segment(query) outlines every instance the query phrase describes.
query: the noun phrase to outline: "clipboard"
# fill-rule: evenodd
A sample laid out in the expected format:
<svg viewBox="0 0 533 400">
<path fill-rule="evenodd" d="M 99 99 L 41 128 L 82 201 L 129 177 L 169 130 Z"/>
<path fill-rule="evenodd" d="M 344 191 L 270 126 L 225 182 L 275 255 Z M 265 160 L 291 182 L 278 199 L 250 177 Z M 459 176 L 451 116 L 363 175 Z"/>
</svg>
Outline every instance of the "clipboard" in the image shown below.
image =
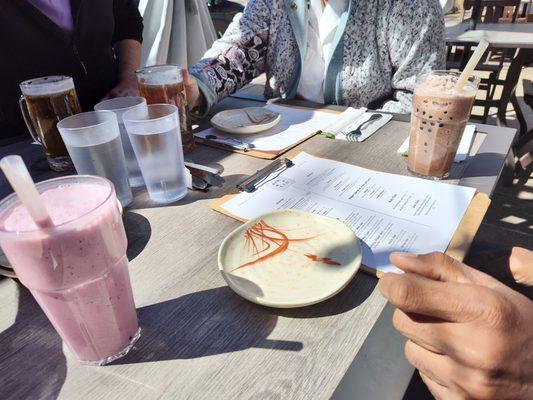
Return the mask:
<svg viewBox="0 0 533 400">
<path fill-rule="evenodd" d="M 477 192 L 473 197 L 460 223 L 445 252 L 448 255 L 459 261 L 463 261 L 467 254 L 474 238 L 491 203 L 490 198 L 484 193 Z M 210 206 L 214 210 L 241 222 L 246 222 L 246 219 L 241 218 L 225 210 L 222 206 L 241 192 L 237 188 L 235 191 L 218 199 Z M 384 273 L 361 264 L 361 270 L 375 277 L 380 278 Z M 287 156 L 287 159 L 291 160 L 302 153 L 300 150 Z"/>
<path fill-rule="evenodd" d="M 261 151 L 255 150 L 245 151 L 236 149 L 230 146 L 203 138 L 194 137 L 195 142 L 216 148 L 253 157 L 262 159 L 273 160 L 316 135 L 320 132 L 318 131 L 314 131 L 301 140 L 279 151 Z M 314 108 L 276 103 L 273 103 L 279 106 L 296 109 L 310 110 L 328 113 L 337 115 L 341 113 L 341 111 L 333 110 L 325 108 Z"/>
</svg>

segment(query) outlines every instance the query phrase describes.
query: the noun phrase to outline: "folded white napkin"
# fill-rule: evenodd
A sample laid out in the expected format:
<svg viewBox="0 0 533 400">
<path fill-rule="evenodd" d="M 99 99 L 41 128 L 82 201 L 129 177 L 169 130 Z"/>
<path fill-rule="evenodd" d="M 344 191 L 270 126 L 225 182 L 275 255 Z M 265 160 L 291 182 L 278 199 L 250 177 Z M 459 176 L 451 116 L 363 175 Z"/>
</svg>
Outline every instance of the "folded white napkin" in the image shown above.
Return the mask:
<svg viewBox="0 0 533 400">
<path fill-rule="evenodd" d="M 328 126 L 322 130 L 322 134 L 329 138 L 348 141 L 361 142 L 365 140 L 377 131 L 392 119 L 392 115 L 375 112 L 366 112 L 366 108 L 355 109 L 350 107 L 342 113 Z M 350 133 L 361 126 L 362 128 L 359 136 L 350 135 Z M 364 123 L 369 120 L 373 115 L 380 115 L 381 117 L 367 124 Z"/>
<path fill-rule="evenodd" d="M 476 128 L 475 124 L 468 124 L 465 128 L 462 138 L 460 143 L 455 157 L 454 162 L 461 162 L 465 160 L 469 155 L 473 140 Z M 404 156 L 408 156 L 409 144 L 409 136 L 403 143 L 400 147 L 397 152 Z"/>
</svg>

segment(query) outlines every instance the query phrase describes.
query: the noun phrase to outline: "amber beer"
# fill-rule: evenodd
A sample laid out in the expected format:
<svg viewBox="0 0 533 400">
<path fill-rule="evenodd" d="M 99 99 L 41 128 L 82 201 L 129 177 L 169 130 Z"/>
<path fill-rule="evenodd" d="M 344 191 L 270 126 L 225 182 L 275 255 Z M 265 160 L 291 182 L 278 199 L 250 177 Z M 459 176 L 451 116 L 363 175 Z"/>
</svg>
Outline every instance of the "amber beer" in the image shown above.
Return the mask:
<svg viewBox="0 0 533 400">
<path fill-rule="evenodd" d="M 183 153 L 190 153 L 195 147 L 192 131 L 185 88 L 183 82 L 183 76 L 180 67 L 172 65 L 156 65 L 141 69 L 136 72 L 139 87 L 140 95 L 145 98 L 148 104 L 161 104 L 163 103 L 175 105 L 179 111 L 180 127 L 182 139 Z"/>
<path fill-rule="evenodd" d="M 56 171 L 66 171 L 75 169 L 64 143 L 56 126 L 59 121 L 67 117 L 82 112 L 77 96 L 72 78 L 67 76 L 49 76 L 25 81 L 20 84 L 22 95 L 20 101 L 20 106 L 28 129 L 33 138 L 43 146 L 50 168 Z"/>
</svg>

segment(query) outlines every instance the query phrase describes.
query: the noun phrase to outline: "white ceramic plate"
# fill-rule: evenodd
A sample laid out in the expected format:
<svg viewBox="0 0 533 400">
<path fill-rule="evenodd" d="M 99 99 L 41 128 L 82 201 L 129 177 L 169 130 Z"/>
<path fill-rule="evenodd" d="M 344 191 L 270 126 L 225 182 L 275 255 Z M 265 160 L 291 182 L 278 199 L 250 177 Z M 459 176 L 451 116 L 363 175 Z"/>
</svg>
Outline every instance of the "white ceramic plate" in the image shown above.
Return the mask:
<svg viewBox="0 0 533 400">
<path fill-rule="evenodd" d="M 218 257 L 219 268 L 228 285 L 238 294 L 250 301 L 263 305 L 282 308 L 302 307 L 318 303 L 331 297 L 340 292 L 353 278 L 361 265 L 362 255 L 359 241 L 351 229 L 336 219 L 296 210 L 281 210 L 265 214 L 244 224 L 226 237 L 219 250 Z"/>
<path fill-rule="evenodd" d="M 249 107 L 247 108 L 221 111 L 211 118 L 211 122 L 212 126 L 222 131 L 233 134 L 237 134 L 248 135 L 263 132 L 279 124 L 281 118 L 280 114 L 263 107 Z"/>
<path fill-rule="evenodd" d="M 0 275 L 3 276 L 14 278 L 16 278 L 16 275 L 14 271 L 11 267 L 9 263 L 2 250 L 1 248 L 0 251 Z"/>
</svg>

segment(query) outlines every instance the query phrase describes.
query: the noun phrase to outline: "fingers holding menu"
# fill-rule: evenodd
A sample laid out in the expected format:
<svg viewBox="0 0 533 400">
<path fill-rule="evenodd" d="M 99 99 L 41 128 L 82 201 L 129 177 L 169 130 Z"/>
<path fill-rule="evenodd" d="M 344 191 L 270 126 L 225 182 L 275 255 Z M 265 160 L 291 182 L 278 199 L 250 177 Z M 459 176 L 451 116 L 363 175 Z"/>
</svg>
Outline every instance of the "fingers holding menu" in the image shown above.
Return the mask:
<svg viewBox="0 0 533 400">
<path fill-rule="evenodd" d="M 380 280 L 378 286 L 382 294 L 393 304 L 405 312 L 414 313 L 455 322 L 469 320 L 475 317 L 478 312 L 477 300 L 482 300 L 486 293 L 474 293 L 469 290 L 473 285 L 450 282 L 440 282 L 412 273 L 407 273 L 399 275 L 390 273 L 384 275 Z"/>
<path fill-rule="evenodd" d="M 405 253 L 391 253 L 391 262 L 404 271 L 418 274 L 437 281 L 445 281 L 465 283 L 472 282 L 466 276 L 464 272 L 464 264 L 440 252 L 435 252 L 427 254 L 419 255 Z"/>
</svg>

